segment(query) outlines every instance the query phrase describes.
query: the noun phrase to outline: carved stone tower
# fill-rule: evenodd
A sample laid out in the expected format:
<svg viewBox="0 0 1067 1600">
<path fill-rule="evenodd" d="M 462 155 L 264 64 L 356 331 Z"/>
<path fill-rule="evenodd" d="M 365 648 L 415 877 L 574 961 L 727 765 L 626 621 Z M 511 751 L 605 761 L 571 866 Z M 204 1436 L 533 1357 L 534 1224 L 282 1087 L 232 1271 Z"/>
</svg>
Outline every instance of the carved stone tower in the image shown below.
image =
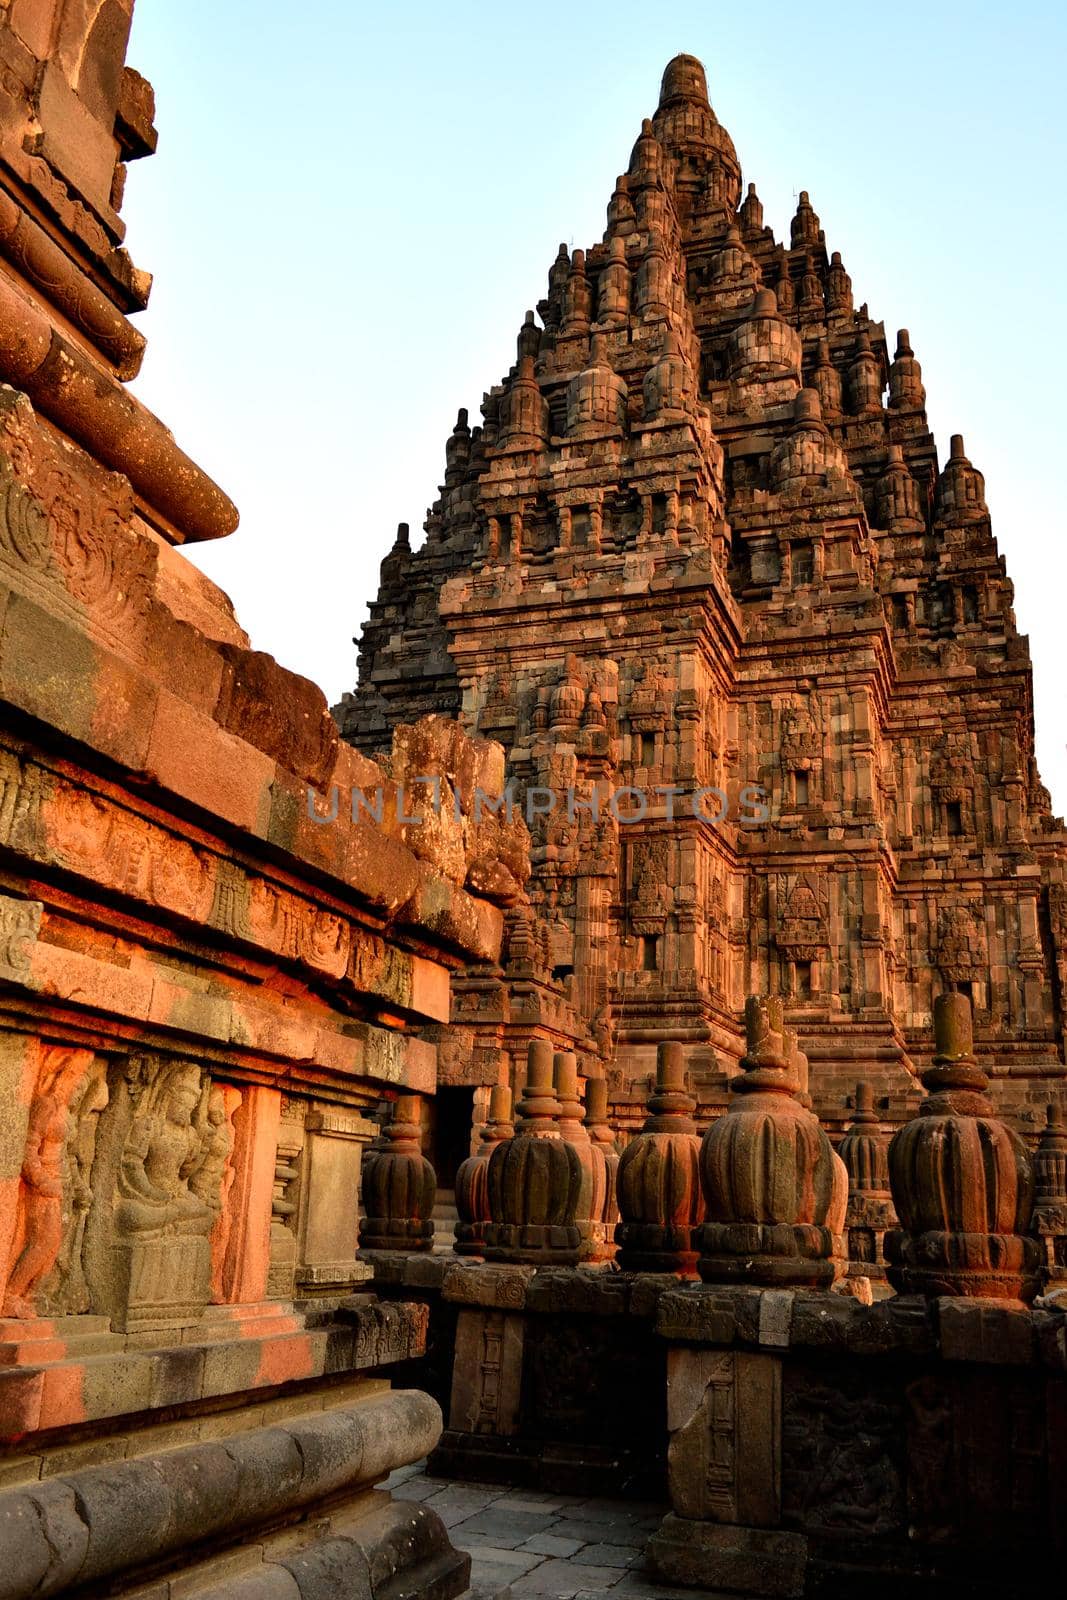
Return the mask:
<svg viewBox="0 0 1067 1600">
<path fill-rule="evenodd" d="M 779 996 L 809 1058 L 812 1106 L 835 1132 L 859 1075 L 890 1125 L 915 1108 L 934 997 L 945 988 L 966 992 L 974 1006 L 977 1055 L 990 1059 L 998 1108 L 1036 1136 L 1064 1051 L 1065 838 L 1034 767 L 1030 664 L 977 471 L 957 435 L 942 470 L 927 422 L 922 374 L 906 329 L 888 345 L 802 192 L 787 245 L 777 240 L 709 102 L 701 63 L 681 55 L 666 68 L 656 117 L 645 123 L 610 200 L 604 237 L 585 251 L 559 247 L 545 297 L 520 326 L 515 364 L 485 395 L 479 427 L 462 412 L 447 445 L 445 480 L 419 549 L 398 538 L 361 640 L 358 689 L 337 710 L 345 737 L 369 754 L 384 747 L 394 724 L 439 711 L 504 744 L 517 795 L 550 789 L 557 804 L 534 818 L 530 894 L 539 927 L 520 929 L 523 960 L 537 948 L 544 981 L 517 1006 L 472 1005 L 471 1040 L 518 1057 L 513 1021 L 604 1062 L 617 1114 L 634 1124 L 660 1038 L 684 1042 L 702 1119 L 721 1107 L 743 1048 L 737 1021 L 749 992 Z"/>
</svg>

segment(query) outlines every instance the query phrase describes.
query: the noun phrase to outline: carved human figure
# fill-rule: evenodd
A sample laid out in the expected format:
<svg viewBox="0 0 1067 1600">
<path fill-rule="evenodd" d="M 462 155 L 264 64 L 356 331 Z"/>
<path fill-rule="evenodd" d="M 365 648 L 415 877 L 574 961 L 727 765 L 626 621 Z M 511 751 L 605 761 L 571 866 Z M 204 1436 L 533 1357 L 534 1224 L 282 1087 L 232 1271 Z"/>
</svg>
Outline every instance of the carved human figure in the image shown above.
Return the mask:
<svg viewBox="0 0 1067 1600">
<path fill-rule="evenodd" d="M 55 1267 L 42 1287 L 41 1309 L 49 1314 L 77 1314 L 90 1310 L 90 1296 L 85 1277 L 82 1255 L 86 1222 L 92 1198 L 91 1177 L 100 1115 L 109 1101 L 105 1060 L 96 1057 L 92 1062 L 84 1079 L 76 1088 L 69 1107 L 68 1132 L 64 1154 L 63 1197 L 64 1235 Z"/>
<path fill-rule="evenodd" d="M 217 1303 L 224 1299 L 222 1274 L 232 1222 L 230 1196 L 236 1177 L 236 1170 L 231 1161 L 234 1142 L 233 1118 L 240 1101 L 240 1092 L 232 1085 L 206 1084 L 198 1109 L 199 1119 L 204 1131 L 200 1161 L 190 1178 L 189 1187 L 210 1209 L 214 1217 L 211 1233 L 212 1280 L 212 1299 Z"/>
<path fill-rule="evenodd" d="M 31 1108 L 20 1182 L 16 1231 L 16 1254 L 8 1276 L 3 1305 L 4 1316 L 26 1318 L 37 1314 L 35 1297 L 38 1286 L 55 1265 L 63 1242 L 63 1157 L 70 1121 L 69 1106 L 76 1087 L 85 1074 L 92 1058 L 91 1051 L 42 1045 L 38 1079 Z"/>
<path fill-rule="evenodd" d="M 209 1234 L 216 1213 L 189 1182 L 201 1165 L 204 1139 L 208 1126 L 207 1105 L 203 1103 L 201 1071 L 194 1063 L 180 1062 L 163 1071 L 147 1092 L 139 1116 L 135 1119 L 124 1148 L 119 1172 L 115 1224 L 119 1234 L 156 1238 L 172 1234 Z"/>
</svg>

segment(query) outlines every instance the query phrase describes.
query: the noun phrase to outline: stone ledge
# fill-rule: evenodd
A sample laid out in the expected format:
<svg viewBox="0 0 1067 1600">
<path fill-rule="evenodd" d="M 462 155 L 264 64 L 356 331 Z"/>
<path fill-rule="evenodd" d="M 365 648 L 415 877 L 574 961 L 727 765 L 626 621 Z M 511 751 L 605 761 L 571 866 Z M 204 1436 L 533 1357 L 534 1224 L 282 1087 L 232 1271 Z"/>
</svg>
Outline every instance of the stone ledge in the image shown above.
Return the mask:
<svg viewBox="0 0 1067 1600">
<path fill-rule="evenodd" d="M 307 1326 L 301 1317 L 290 1331 L 262 1335 L 253 1321 L 247 1334 L 164 1348 L 123 1347 L 103 1354 L 67 1357 L 40 1365 L 0 1368 L 0 1440 L 14 1440 L 27 1433 L 73 1427 L 89 1422 L 318 1378 L 334 1373 L 369 1370 L 424 1354 L 429 1313 L 424 1305 L 398 1302 L 347 1307 L 343 1321 L 323 1328 Z"/>
<path fill-rule="evenodd" d="M 1056 1372 L 1067 1371 L 1067 1315 L 1057 1310 L 1029 1310 L 1014 1303 L 946 1297 L 929 1301 L 917 1296 L 896 1295 L 867 1306 L 849 1297 L 822 1293 L 695 1285 L 670 1288 L 659 1298 L 655 1331 L 672 1342 L 726 1346 L 734 1344 L 769 1350 L 803 1349 L 827 1354 L 940 1356 L 945 1360 L 985 1364 L 1042 1365 Z"/>
</svg>

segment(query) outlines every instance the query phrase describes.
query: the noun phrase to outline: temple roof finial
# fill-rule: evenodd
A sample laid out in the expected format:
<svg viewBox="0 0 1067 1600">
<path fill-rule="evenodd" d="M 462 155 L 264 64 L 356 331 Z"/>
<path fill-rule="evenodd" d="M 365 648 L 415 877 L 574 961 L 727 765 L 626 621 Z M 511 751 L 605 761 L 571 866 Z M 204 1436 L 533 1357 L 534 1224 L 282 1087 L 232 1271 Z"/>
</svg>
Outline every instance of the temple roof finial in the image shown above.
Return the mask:
<svg viewBox="0 0 1067 1600">
<path fill-rule="evenodd" d="M 708 94 L 705 70 L 698 58 L 688 54 L 679 54 L 668 63 L 662 77 L 659 106 L 663 107 L 672 101 L 680 99 L 696 100 L 703 105 L 708 105 Z"/>
</svg>

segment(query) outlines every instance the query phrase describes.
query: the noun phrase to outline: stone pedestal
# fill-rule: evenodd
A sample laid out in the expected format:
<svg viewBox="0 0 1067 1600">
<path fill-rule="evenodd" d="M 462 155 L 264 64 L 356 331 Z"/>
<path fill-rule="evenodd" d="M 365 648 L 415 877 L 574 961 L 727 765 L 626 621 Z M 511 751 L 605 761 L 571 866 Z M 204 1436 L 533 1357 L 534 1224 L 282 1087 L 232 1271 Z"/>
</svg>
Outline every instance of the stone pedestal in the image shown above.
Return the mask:
<svg viewBox="0 0 1067 1600">
<path fill-rule="evenodd" d="M 430 1466 L 438 1474 L 482 1481 L 523 1484 L 552 1492 L 661 1498 L 664 1490 L 666 1377 L 663 1347 L 652 1332 L 657 1300 L 673 1280 L 587 1268 L 566 1269 L 462 1263 L 447 1269 L 442 1286 L 442 1301 L 456 1309 L 455 1355 L 447 1427 Z"/>
<path fill-rule="evenodd" d="M 706 1345 L 671 1344 L 668 1351 L 668 1474 L 672 1512 L 650 1541 L 648 1553 L 657 1573 L 667 1581 L 761 1597 L 797 1597 L 803 1593 L 808 1541 L 800 1533 L 782 1530 L 782 1358 L 778 1347 L 787 1340 L 790 1295 L 770 1290 L 756 1317 L 757 1338 L 771 1348 L 764 1351 Z M 709 1338 L 732 1332 L 729 1291 L 723 1299 L 696 1290 L 685 1312 L 705 1328 Z"/>
</svg>

